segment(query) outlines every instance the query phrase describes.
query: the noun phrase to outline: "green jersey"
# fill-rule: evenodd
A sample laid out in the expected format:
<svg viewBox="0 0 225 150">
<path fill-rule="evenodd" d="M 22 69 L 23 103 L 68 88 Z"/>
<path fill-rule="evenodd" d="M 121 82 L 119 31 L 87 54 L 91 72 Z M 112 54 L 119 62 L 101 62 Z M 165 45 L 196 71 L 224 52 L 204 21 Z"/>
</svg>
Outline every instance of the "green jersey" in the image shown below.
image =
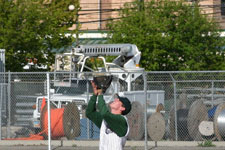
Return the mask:
<svg viewBox="0 0 225 150">
<path fill-rule="evenodd" d="M 95 123 L 97 127 L 101 128 L 102 121 L 105 120 L 109 129 L 116 133 L 119 137 L 122 137 L 126 135 L 128 130 L 128 125 L 127 121 L 124 116 L 111 113 L 104 100 L 103 95 L 99 95 L 98 97 L 98 101 L 97 108 L 96 107 L 97 96 L 95 95 L 93 95 L 90 99 L 88 106 L 86 110 L 86 115 L 91 121 Z M 97 110 L 98 107 L 98 112 Z"/>
</svg>

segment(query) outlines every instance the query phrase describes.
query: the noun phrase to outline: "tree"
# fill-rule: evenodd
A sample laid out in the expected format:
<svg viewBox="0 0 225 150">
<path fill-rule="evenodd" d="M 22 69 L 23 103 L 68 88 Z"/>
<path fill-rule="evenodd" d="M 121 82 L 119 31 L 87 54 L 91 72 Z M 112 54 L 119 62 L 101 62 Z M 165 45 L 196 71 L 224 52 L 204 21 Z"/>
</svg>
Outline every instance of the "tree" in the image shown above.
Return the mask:
<svg viewBox="0 0 225 150">
<path fill-rule="evenodd" d="M 9 0 L 0 0 L 0 48 L 6 49 L 6 69 L 12 71 L 23 71 L 23 66 L 27 65 L 27 60 L 37 60 L 37 66 L 46 65 L 50 66 L 54 62 L 53 54 L 51 50 L 54 48 L 59 48 L 70 44 L 75 40 L 71 35 L 77 33 L 78 29 L 71 31 L 69 36 L 66 36 L 69 27 L 76 23 L 77 15 L 80 8 L 78 0 L 56 0 L 52 1 L 48 0 L 15 0 L 17 1 Z M 73 11 L 68 10 L 70 5 L 74 5 L 75 6 Z"/>
<path fill-rule="evenodd" d="M 136 44 L 142 53 L 141 66 L 150 71 L 158 71 L 195 70 L 220 70 L 225 69 L 224 58 L 224 52 L 222 48 L 225 44 L 224 38 L 220 37 L 218 24 L 216 24 L 214 20 L 206 15 L 201 14 L 202 11 L 197 3 L 190 4 L 181 0 L 182 1 L 177 1 L 163 0 L 157 1 L 152 0 L 144 3 L 143 7 L 139 7 L 143 4 L 139 1 L 135 1 L 132 3 L 127 3 L 120 13 L 120 19 L 109 22 L 107 26 L 110 31 L 109 34 L 109 41 L 112 43 L 131 43 Z"/>
</svg>

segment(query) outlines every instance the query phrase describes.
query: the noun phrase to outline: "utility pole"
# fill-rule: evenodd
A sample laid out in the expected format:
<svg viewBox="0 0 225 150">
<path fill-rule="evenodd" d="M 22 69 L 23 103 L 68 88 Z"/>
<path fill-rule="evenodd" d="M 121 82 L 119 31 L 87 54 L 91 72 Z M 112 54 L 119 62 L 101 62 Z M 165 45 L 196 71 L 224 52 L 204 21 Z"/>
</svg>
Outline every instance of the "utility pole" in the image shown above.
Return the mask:
<svg viewBox="0 0 225 150">
<path fill-rule="evenodd" d="M 77 29 L 76 34 L 76 47 L 80 46 L 79 45 L 79 15 L 77 11 L 76 22 L 76 31 Z"/>
<path fill-rule="evenodd" d="M 76 34 L 76 48 L 79 44 L 79 15 L 77 11 L 75 20 L 76 26 L 76 31 L 77 29 Z M 70 11 L 74 11 L 75 7 L 75 6 L 71 4 L 70 6 L 69 4 L 69 9 Z"/>
</svg>

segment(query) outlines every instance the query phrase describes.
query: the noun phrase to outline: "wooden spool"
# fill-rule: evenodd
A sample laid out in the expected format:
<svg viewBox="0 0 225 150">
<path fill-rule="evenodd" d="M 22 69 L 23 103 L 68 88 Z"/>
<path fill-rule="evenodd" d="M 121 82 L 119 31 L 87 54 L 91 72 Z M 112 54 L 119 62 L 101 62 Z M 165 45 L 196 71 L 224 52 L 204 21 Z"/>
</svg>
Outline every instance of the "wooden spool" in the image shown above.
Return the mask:
<svg viewBox="0 0 225 150">
<path fill-rule="evenodd" d="M 214 129 L 215 135 L 217 139 L 217 140 L 222 141 L 223 141 L 223 137 L 220 135 L 218 127 L 218 121 L 217 120 L 219 115 L 225 108 L 225 103 L 222 103 L 218 105 L 214 115 Z"/>
<path fill-rule="evenodd" d="M 135 101 L 133 102 L 132 103 L 132 108 L 130 112 L 127 116 L 130 129 L 128 136 L 128 139 L 133 140 L 141 140 L 143 138 L 144 134 L 144 110 L 142 106 L 139 102 Z"/>
<path fill-rule="evenodd" d="M 188 132 L 191 138 L 196 141 L 203 140 L 202 136 L 198 129 L 199 125 L 202 121 L 206 121 L 208 120 L 208 116 L 207 109 L 204 103 L 203 104 L 203 100 L 198 100 L 194 101 L 189 109 L 187 119 L 187 124 Z"/>
<path fill-rule="evenodd" d="M 74 138 L 79 136 L 80 134 L 80 116 L 79 111 L 75 103 L 68 103 L 70 104 L 66 105 L 63 116 L 63 126 L 65 135 L 69 140 L 74 139 Z"/>
<path fill-rule="evenodd" d="M 202 121 L 199 125 L 199 131 L 201 134 L 202 135 L 206 137 L 209 137 L 214 135 L 214 131 L 213 122 L 211 121 Z"/>
<path fill-rule="evenodd" d="M 160 112 L 159 113 L 164 110 L 164 107 L 162 103 L 161 103 L 157 105 L 156 108 L 156 112 Z"/>
<path fill-rule="evenodd" d="M 160 141 L 163 137 L 165 133 L 165 122 L 164 118 L 161 113 L 157 112 L 154 113 L 148 118 L 147 127 L 148 134 L 151 139 L 151 140 L 156 141 Z"/>
<path fill-rule="evenodd" d="M 78 136 L 79 136 L 80 132 L 80 117 L 78 109 L 75 103 L 70 103 L 63 108 L 55 108 L 52 104 L 51 107 L 51 138 L 54 139 L 58 139 L 65 136 L 68 138 L 66 139 L 73 139 Z M 44 138 L 47 139 L 48 137 L 48 130 L 47 105 L 45 105 L 42 110 L 41 112 L 41 116 L 40 120 L 41 130 L 43 133 Z"/>
</svg>

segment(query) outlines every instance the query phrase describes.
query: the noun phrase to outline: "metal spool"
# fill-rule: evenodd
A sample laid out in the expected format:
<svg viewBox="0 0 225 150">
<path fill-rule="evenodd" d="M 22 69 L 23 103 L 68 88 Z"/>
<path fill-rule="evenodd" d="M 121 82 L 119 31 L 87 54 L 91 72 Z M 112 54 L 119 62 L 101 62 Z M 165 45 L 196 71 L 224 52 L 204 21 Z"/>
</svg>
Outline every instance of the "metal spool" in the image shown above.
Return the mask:
<svg viewBox="0 0 225 150">
<path fill-rule="evenodd" d="M 218 124 L 218 126 L 219 132 L 222 138 L 225 139 L 225 108 L 219 115 L 217 120 Z"/>
<path fill-rule="evenodd" d="M 208 120 L 208 116 L 207 109 L 202 100 L 197 100 L 193 102 L 189 110 L 187 118 L 187 124 L 188 132 L 190 136 L 193 140 L 203 140 L 203 139 L 201 135 L 201 134 L 198 129 L 199 126 L 202 121 L 206 121 Z"/>
<path fill-rule="evenodd" d="M 68 139 L 74 139 L 74 138 L 79 136 L 80 134 L 80 118 L 79 111 L 75 103 L 68 103 L 70 104 L 66 105 L 63 116 L 63 126 L 65 135 L 67 138 Z"/>
<path fill-rule="evenodd" d="M 128 139 L 135 140 L 141 140 L 143 138 L 144 134 L 144 110 L 142 106 L 139 102 L 134 101 L 133 103 L 132 101 L 132 108 L 130 112 L 127 116 L 130 129 L 130 131 L 128 135 Z"/>
<path fill-rule="evenodd" d="M 224 129 L 225 126 L 224 121 L 225 121 L 224 118 L 225 103 L 222 103 L 218 105 L 214 115 L 214 129 L 215 135 L 217 139 L 217 140 L 222 141 L 224 140 L 224 132 L 225 134 Z"/>
<path fill-rule="evenodd" d="M 148 134 L 151 139 L 151 140 L 156 141 L 160 141 L 163 137 L 165 133 L 165 122 L 164 118 L 161 113 L 157 112 L 154 113 L 148 118 L 147 127 Z"/>
<path fill-rule="evenodd" d="M 148 105 L 147 112 L 147 117 L 151 116 L 152 114 L 156 112 L 156 106 L 154 105 L 150 105 L 149 107 Z"/>
</svg>

